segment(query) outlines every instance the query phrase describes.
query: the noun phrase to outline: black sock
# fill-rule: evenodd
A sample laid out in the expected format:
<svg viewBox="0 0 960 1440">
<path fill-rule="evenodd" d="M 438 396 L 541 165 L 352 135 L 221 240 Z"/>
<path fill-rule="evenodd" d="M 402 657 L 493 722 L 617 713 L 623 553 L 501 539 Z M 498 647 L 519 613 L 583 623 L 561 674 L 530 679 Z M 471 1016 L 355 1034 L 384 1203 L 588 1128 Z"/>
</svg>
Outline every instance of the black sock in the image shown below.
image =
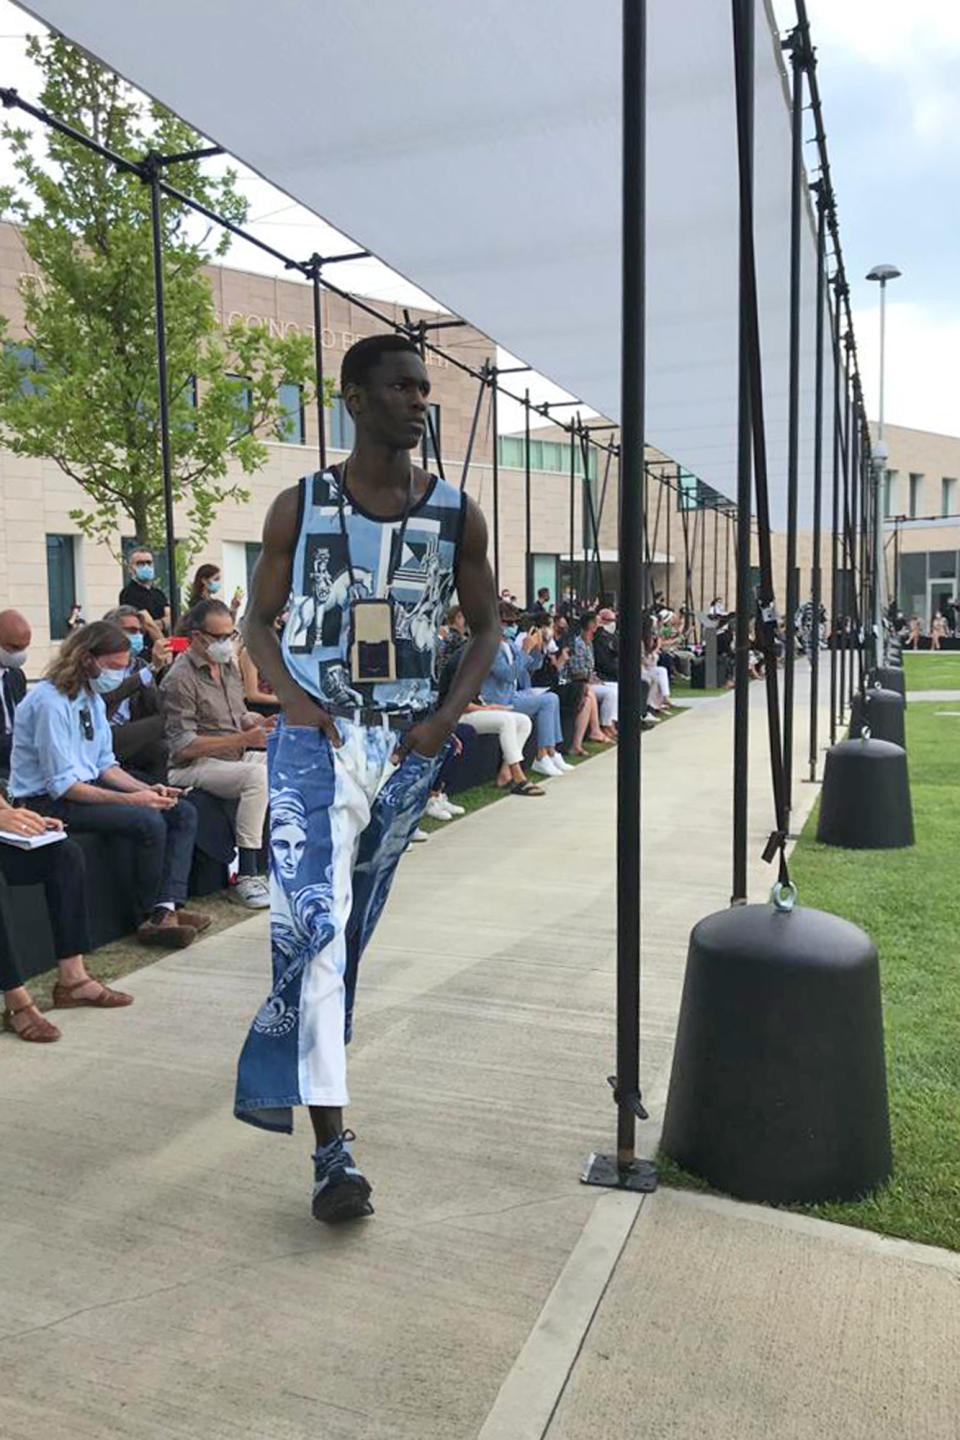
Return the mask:
<svg viewBox="0 0 960 1440">
<path fill-rule="evenodd" d="M 252 848 L 238 847 L 239 861 L 239 875 L 244 876 L 256 876 L 259 872 L 259 851 Z"/>
</svg>

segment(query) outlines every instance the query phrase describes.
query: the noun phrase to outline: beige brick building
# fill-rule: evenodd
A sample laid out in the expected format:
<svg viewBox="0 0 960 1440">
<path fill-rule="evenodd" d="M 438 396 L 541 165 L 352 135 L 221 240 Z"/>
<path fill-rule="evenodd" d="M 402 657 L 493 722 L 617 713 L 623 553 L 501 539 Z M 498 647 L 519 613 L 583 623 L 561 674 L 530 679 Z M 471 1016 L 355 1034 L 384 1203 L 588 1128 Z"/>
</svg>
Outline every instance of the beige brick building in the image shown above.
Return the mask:
<svg viewBox="0 0 960 1440">
<path fill-rule="evenodd" d="M 41 672 L 76 597 L 87 619 L 96 618 L 115 603 L 124 578 L 118 557 L 133 531 L 118 532 L 111 547 L 84 539 L 69 512 L 84 507 L 85 493 L 51 460 L 27 460 L 0 449 L 0 608 L 11 605 L 25 611 L 35 628 L 30 674 Z M 618 590 L 617 557 L 618 463 L 599 446 L 619 439 L 615 429 L 595 429 L 590 459 L 590 489 L 598 522 L 602 586 L 596 567 L 593 533 L 586 506 L 582 456 L 576 446 L 572 484 L 570 438 L 560 428 L 539 426 L 532 430 L 529 552 L 531 586 L 547 585 L 555 597 L 570 583 L 571 553 L 575 588 L 587 598 L 614 597 Z M 711 495 L 660 451 L 649 450 L 648 511 L 653 583 L 674 608 L 688 599 L 699 612 L 718 594 L 733 605 L 735 529 L 729 517 L 710 508 Z M 887 427 L 891 471 L 889 515 L 916 513 L 898 526 L 903 575 L 912 608 L 914 593 L 927 603 L 946 585 L 944 553 L 960 549 L 960 518 L 940 518 L 943 503 L 960 509 L 954 477 L 960 477 L 960 439 Z M 253 477 L 235 476 L 251 494 L 248 504 L 225 503 L 214 522 L 204 553 L 196 559 L 222 566 L 225 593 L 248 587 L 266 509 L 277 492 L 317 466 L 317 410 L 306 407 L 295 443 L 268 442 L 267 464 Z M 526 589 L 527 508 L 522 436 L 500 435 L 497 545 L 493 541 L 494 500 L 493 443 L 488 401 L 482 406 L 466 487 L 484 510 L 491 532 L 490 559 L 499 558 L 499 585 L 524 601 Z M 466 325 L 440 332 L 448 358 L 428 357 L 439 428 L 441 456 L 448 479 L 459 484 L 477 399 L 478 384 L 452 362 L 456 358 L 475 369 L 497 356 L 491 338 Z M 208 272 L 220 320 L 313 334 L 312 294 L 306 283 L 213 266 Z M 357 306 L 325 293 L 322 338 L 325 374 L 336 376 L 344 352 L 358 338 L 382 328 Z M 23 337 L 20 285 L 33 271 L 15 227 L 0 223 L 0 314 L 8 318 L 10 344 Z M 341 459 L 350 445 L 350 421 L 339 402 L 325 414 L 329 458 Z M 811 536 L 799 535 L 800 597 L 810 593 Z M 783 604 L 784 536 L 775 536 L 774 552 L 781 609 Z M 829 538 L 824 534 L 824 600 L 829 604 Z M 377 301 L 377 309 L 400 321 L 400 307 Z M 521 394 L 523 376 L 514 376 L 511 388 Z M 892 568 L 893 521 L 889 521 L 889 557 Z M 658 473 L 670 478 L 674 489 L 657 483 Z"/>
<path fill-rule="evenodd" d="M 884 492 L 885 536 L 888 582 L 892 596 L 896 573 L 896 594 L 900 608 L 908 618 L 916 614 L 927 630 L 932 616 L 946 601 L 960 594 L 958 563 L 960 548 L 960 438 L 897 426 L 884 425 L 884 439 L 889 451 Z"/>
</svg>

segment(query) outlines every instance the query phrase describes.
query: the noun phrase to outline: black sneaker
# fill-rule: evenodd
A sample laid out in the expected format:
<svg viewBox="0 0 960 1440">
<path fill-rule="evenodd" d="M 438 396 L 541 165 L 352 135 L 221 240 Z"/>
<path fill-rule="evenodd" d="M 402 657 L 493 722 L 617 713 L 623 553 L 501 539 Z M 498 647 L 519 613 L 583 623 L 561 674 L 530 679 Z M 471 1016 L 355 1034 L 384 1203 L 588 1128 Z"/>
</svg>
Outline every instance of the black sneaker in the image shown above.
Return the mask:
<svg viewBox="0 0 960 1440">
<path fill-rule="evenodd" d="M 375 1210 L 370 1202 L 371 1186 L 355 1163 L 347 1144 L 356 1138 L 352 1131 L 346 1130 L 328 1145 L 314 1152 L 315 1181 L 312 1204 L 312 1215 L 318 1220 L 331 1224 L 346 1220 L 372 1215 Z"/>
</svg>

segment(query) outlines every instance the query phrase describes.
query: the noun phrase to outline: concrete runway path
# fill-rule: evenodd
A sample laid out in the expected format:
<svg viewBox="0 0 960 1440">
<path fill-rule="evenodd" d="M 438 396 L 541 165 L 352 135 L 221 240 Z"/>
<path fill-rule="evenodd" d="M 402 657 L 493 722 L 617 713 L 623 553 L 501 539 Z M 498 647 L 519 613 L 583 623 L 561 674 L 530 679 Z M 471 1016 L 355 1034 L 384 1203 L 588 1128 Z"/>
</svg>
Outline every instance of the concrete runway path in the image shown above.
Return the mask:
<svg viewBox="0 0 960 1440">
<path fill-rule="evenodd" d="M 375 1219 L 330 1232 L 310 1219 L 309 1137 L 304 1115 L 293 1139 L 256 1132 L 231 1118 L 234 1065 L 249 1020 L 267 991 L 266 921 L 258 917 L 129 977 L 137 1005 L 123 1013 L 64 1012 L 60 1044 L 34 1048 L 2 1036 L 2 1183 L 0 1187 L 0 1435 L 3 1440 L 346 1440 L 454 1440 L 644 1436 L 957 1436 L 959 1288 L 956 1257 L 916 1259 L 850 1231 L 665 1191 L 647 1202 L 584 1188 L 577 1178 L 588 1151 L 612 1145 L 616 1117 L 605 1077 L 613 1071 L 615 759 L 612 753 L 550 783 L 543 800 L 509 799 L 452 826 L 409 854 L 362 970 L 350 1075 L 358 1155 L 375 1185 Z M 645 736 L 643 1084 L 652 1112 L 640 1144 L 653 1147 L 666 1088 L 689 927 L 729 899 L 732 700 L 723 696 Z M 753 687 L 751 880 L 760 899 L 774 878 L 757 858 L 772 824 L 762 693 Z M 797 783 L 795 820 L 800 823 L 817 789 Z M 805 1384 L 787 1383 L 811 1364 Z"/>
</svg>

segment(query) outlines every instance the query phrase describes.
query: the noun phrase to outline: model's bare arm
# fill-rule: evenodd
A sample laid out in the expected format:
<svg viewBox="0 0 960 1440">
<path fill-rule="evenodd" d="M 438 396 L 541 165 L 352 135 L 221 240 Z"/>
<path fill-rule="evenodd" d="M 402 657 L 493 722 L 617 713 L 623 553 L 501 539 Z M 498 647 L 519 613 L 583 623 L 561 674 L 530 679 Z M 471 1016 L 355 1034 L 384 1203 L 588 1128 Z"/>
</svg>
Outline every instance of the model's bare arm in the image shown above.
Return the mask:
<svg viewBox="0 0 960 1440">
<path fill-rule="evenodd" d="M 274 623 L 287 603 L 290 592 L 298 510 L 298 489 L 294 487 L 281 493 L 269 508 L 264 525 L 262 550 L 252 576 L 249 602 L 243 624 L 243 634 L 247 650 L 260 672 L 272 687 L 282 708 L 284 717 L 290 724 L 315 727 L 323 730 L 333 746 L 339 746 L 340 740 L 333 718 L 294 681 L 284 662 Z"/>
</svg>

